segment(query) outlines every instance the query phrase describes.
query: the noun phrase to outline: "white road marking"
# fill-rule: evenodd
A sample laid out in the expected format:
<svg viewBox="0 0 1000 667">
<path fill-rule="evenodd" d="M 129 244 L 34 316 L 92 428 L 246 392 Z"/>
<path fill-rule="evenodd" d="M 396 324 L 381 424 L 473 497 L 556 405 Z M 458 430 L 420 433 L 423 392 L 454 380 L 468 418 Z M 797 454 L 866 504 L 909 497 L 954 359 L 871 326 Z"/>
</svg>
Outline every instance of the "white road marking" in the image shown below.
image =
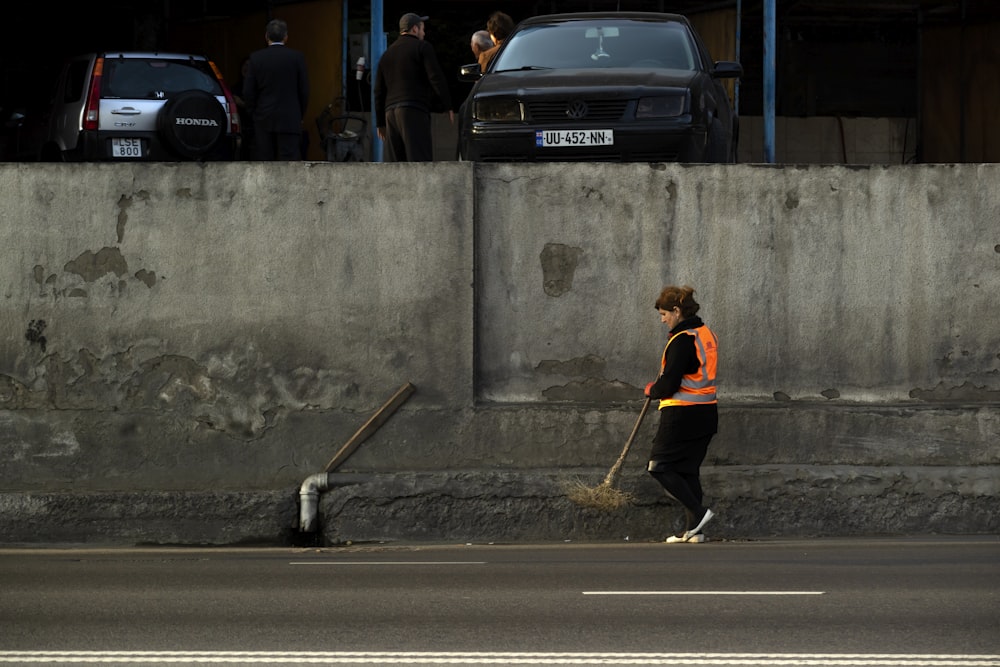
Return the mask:
<svg viewBox="0 0 1000 667">
<path fill-rule="evenodd" d="M 825 591 L 582 591 L 583 595 L 672 595 L 746 595 L 751 596 L 774 595 L 782 596 L 787 595 L 824 595 Z"/>
<path fill-rule="evenodd" d="M 80 663 L 185 664 L 189 663 L 296 664 L 322 663 L 327 664 L 472 664 L 499 665 L 514 664 L 537 665 L 715 665 L 799 665 L 822 666 L 919 666 L 1000 667 L 1000 655 L 910 654 L 690 653 L 673 654 L 610 652 L 604 653 L 462 652 L 303 652 L 253 651 L 0 651 L 0 662 L 73 664 Z"/>
<path fill-rule="evenodd" d="M 303 562 L 290 562 L 289 565 L 394 565 L 398 566 L 419 565 L 485 565 L 486 561 L 384 561 L 380 562 L 372 561 L 305 561 Z"/>
</svg>

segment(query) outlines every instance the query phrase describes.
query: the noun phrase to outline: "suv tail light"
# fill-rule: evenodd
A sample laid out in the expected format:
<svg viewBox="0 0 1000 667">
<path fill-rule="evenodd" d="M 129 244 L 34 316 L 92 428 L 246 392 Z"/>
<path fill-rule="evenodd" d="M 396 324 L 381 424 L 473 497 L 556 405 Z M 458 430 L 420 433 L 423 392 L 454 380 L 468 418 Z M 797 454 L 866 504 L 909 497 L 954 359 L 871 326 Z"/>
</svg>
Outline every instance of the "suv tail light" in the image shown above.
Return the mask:
<svg viewBox="0 0 1000 667">
<path fill-rule="evenodd" d="M 95 63 L 83 116 L 83 129 L 93 131 L 99 129 L 99 113 L 101 80 L 103 73 L 104 58 L 97 57 Z"/>
<path fill-rule="evenodd" d="M 222 88 L 227 102 L 231 134 L 240 134 L 240 121 L 237 107 L 235 100 L 220 71 L 217 67 L 213 60 L 208 62 Z"/>
</svg>

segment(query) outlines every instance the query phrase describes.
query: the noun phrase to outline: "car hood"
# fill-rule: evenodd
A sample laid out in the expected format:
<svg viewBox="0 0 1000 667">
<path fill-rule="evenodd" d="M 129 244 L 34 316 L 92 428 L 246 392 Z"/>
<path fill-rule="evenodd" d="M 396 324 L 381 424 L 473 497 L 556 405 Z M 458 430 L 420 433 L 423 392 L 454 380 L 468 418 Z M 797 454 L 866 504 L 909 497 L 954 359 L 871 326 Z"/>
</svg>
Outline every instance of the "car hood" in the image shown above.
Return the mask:
<svg viewBox="0 0 1000 667">
<path fill-rule="evenodd" d="M 603 94 L 594 87 L 605 89 L 608 94 L 619 94 L 623 91 L 632 90 L 671 88 L 689 88 L 696 77 L 702 74 L 698 72 L 663 69 L 641 69 L 607 68 L 603 69 L 577 69 L 504 71 L 486 74 L 477 82 L 474 93 L 478 95 L 494 95 L 511 94 L 521 96 L 528 94 L 544 94 L 559 91 L 586 90 L 590 94 Z"/>
</svg>

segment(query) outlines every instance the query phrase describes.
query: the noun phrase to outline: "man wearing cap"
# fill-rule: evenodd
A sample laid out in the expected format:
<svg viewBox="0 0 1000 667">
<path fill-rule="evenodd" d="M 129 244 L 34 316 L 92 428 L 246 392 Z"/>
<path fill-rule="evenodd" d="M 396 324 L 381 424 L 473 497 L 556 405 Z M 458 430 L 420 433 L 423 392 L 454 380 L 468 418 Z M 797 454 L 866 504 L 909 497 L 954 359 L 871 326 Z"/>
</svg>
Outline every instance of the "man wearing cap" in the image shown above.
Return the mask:
<svg viewBox="0 0 1000 667">
<path fill-rule="evenodd" d="M 455 122 L 447 83 L 433 48 L 425 39 L 424 23 L 429 17 L 407 12 L 399 21 L 400 35 L 386 50 L 378 63 L 374 90 L 376 123 L 379 138 L 384 142 L 384 160 L 391 162 L 418 161 L 433 161 L 433 149 L 430 114 L 434 111 L 448 110 L 450 122 Z"/>
</svg>

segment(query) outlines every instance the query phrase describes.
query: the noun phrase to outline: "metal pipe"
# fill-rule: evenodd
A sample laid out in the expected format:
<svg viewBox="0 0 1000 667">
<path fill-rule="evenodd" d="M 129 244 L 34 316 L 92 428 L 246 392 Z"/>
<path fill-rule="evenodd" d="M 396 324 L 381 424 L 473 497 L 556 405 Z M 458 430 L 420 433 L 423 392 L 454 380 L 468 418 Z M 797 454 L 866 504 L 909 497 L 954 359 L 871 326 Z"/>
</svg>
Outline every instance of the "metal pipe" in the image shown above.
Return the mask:
<svg viewBox="0 0 1000 667">
<path fill-rule="evenodd" d="M 371 104 L 371 124 L 370 128 L 371 134 L 372 162 L 382 162 L 382 142 L 378 135 L 375 107 L 375 77 L 380 59 L 386 48 L 387 39 L 383 27 L 383 0 L 371 0 L 371 31 L 370 46 L 371 56 L 370 71 L 372 75 L 372 81 L 370 98 Z"/>
<path fill-rule="evenodd" d="M 763 18 L 764 43 L 763 54 L 763 96 L 764 116 L 763 120 L 764 162 L 769 163 L 774 163 L 775 157 L 774 136 L 775 132 L 775 70 L 776 64 L 775 47 L 776 39 L 775 35 L 776 25 L 776 0 L 765 0 Z"/>
<path fill-rule="evenodd" d="M 315 532 L 318 513 L 318 501 L 320 492 L 329 489 L 329 473 L 317 473 L 305 479 L 299 490 L 300 506 L 299 528 L 300 532 Z"/>
<path fill-rule="evenodd" d="M 374 479 L 374 475 L 370 474 L 329 473 L 324 472 L 311 475 L 302 482 L 299 493 L 300 503 L 299 523 L 298 527 L 300 532 L 308 533 L 317 532 L 319 499 L 322 492 L 329 490 L 337 485 L 344 486 L 351 484 L 360 484 Z"/>
</svg>

